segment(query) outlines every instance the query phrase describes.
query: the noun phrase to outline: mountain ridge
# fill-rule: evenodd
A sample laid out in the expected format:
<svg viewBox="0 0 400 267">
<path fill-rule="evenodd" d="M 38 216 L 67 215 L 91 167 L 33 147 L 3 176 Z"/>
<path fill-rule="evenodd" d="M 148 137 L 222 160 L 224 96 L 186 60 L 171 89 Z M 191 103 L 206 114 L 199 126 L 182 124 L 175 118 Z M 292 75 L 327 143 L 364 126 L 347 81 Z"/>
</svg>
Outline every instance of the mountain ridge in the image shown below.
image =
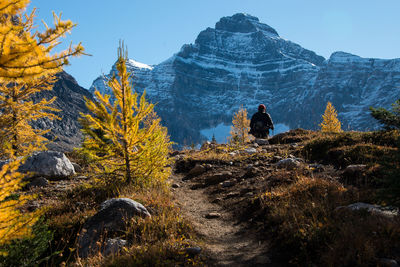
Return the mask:
<svg viewBox="0 0 400 267">
<path fill-rule="evenodd" d="M 159 64 L 150 66 L 140 63 L 128 68 L 133 74 L 133 82 L 137 91 L 141 92 L 145 89 L 150 102 L 157 103 L 156 110 L 171 133 L 172 139 L 180 144 L 187 144 L 200 142 L 206 138 L 200 131 L 215 127 L 222 123 L 230 124 L 232 116 L 241 104 L 251 113 L 256 111 L 258 104 L 265 103 L 275 122 L 294 128 L 317 129 L 327 101 L 332 102 L 336 108 L 344 129 L 361 130 L 373 129 L 380 125 L 371 126 L 372 118 L 369 118 L 368 106 L 378 106 L 389 107 L 393 100 L 399 97 L 400 76 L 399 59 L 369 59 L 339 51 L 335 52 L 327 59 L 290 41 L 283 39 L 276 30 L 251 15 L 239 13 L 232 16 L 224 17 L 217 22 L 214 28 L 208 28 L 200 32 L 193 44 L 186 44 L 175 54 L 167 60 Z M 96 79 L 89 90 L 93 92 L 95 87 L 103 93 L 110 93 L 103 80 L 114 72 L 114 66 L 110 74 Z"/>
</svg>

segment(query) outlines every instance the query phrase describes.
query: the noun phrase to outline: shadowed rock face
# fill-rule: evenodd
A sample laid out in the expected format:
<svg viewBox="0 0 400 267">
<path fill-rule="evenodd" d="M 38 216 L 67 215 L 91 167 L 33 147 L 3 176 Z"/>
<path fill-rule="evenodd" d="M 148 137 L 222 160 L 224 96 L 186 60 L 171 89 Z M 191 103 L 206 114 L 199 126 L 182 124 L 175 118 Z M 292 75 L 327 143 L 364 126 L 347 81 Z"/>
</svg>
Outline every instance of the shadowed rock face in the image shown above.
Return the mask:
<svg viewBox="0 0 400 267">
<path fill-rule="evenodd" d="M 257 111 L 257 106 L 261 103 L 265 104 L 275 123 L 283 123 L 292 128 L 300 128 L 317 129 L 328 100 L 331 101 L 337 110 L 344 129 L 364 130 L 378 127 L 369 114 L 368 106 L 390 107 L 390 103 L 400 97 L 400 59 L 387 60 L 362 58 L 343 52 L 336 52 L 327 60 L 311 51 L 280 37 L 272 27 L 262 23 L 255 17 L 245 14 L 236 14 L 232 16 L 221 18 L 214 28 L 208 28 L 199 34 L 194 44 L 184 45 L 179 52 L 166 61 L 154 66 L 148 66 L 132 60 L 128 60 L 128 66 L 134 77 L 135 90 L 142 92 L 145 88 L 149 100 L 156 104 L 156 110 L 163 120 L 163 124 L 167 126 L 174 142 L 182 144 L 201 141 L 204 137 L 200 135 L 200 130 L 214 127 L 222 123 L 230 123 L 234 112 L 243 104 L 250 114 Z M 92 83 L 91 92 L 96 88 L 102 92 L 110 93 L 101 76 Z M 116 70 L 114 65 L 110 75 Z"/>
<path fill-rule="evenodd" d="M 34 96 L 34 101 L 39 101 L 43 98 L 50 99 L 55 96 L 57 98 L 53 106 L 61 110 L 60 112 L 56 113 L 62 120 L 53 120 L 43 119 L 33 122 L 32 124 L 34 128 L 47 129 L 52 129 L 46 136 L 49 140 L 57 139 L 48 145 L 49 149 L 60 151 L 68 151 L 80 144 L 82 137 L 80 130 L 80 125 L 77 120 L 78 120 L 80 112 L 88 113 L 85 103 L 84 97 L 89 99 L 93 99 L 91 93 L 87 90 L 79 85 L 73 77 L 65 72 L 62 72 L 57 75 L 58 79 L 51 91 L 44 91 L 39 93 Z"/>
</svg>

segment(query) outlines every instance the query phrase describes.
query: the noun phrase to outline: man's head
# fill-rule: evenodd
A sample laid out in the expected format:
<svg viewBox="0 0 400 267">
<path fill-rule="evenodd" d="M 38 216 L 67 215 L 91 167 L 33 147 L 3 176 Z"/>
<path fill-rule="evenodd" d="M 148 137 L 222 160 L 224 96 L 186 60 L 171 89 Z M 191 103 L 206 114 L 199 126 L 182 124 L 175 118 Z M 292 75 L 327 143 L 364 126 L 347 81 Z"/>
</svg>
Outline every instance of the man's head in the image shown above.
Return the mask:
<svg viewBox="0 0 400 267">
<path fill-rule="evenodd" d="M 266 106 L 264 104 L 260 104 L 258 107 L 258 111 L 261 112 L 266 112 Z"/>
</svg>

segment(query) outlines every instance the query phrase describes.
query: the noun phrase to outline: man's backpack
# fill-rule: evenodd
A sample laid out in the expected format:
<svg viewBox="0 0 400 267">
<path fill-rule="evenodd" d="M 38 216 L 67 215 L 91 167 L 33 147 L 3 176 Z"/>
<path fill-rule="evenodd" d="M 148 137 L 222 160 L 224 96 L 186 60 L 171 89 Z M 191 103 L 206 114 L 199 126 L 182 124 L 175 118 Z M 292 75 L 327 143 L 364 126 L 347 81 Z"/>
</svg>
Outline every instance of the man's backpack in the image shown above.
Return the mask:
<svg viewBox="0 0 400 267">
<path fill-rule="evenodd" d="M 257 121 L 254 125 L 254 130 L 255 132 L 259 132 L 264 131 L 268 129 L 268 126 L 266 125 L 261 121 Z"/>
</svg>

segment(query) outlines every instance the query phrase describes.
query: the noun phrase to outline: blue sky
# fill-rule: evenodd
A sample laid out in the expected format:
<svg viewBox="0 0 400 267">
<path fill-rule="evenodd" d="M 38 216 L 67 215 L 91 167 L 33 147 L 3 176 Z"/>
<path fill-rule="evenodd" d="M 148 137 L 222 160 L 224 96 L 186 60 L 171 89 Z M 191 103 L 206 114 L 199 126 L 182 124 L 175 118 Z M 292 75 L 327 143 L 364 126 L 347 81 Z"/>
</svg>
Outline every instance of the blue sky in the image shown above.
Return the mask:
<svg viewBox="0 0 400 267">
<path fill-rule="evenodd" d="M 364 57 L 389 58 L 400 58 L 400 0 L 338 0 L 334 1 L 320 0 L 215 0 L 106 0 L 32 0 L 30 8 L 37 7 L 37 25 L 43 19 L 48 25 L 52 23 L 52 12 L 63 13 L 62 17 L 78 24 L 69 37 L 64 40 L 64 44 L 82 42 L 87 52 L 91 57 L 86 56 L 71 60 L 71 65 L 64 69 L 73 75 L 81 86 L 89 88 L 93 80 L 102 73 L 108 73 L 116 58 L 118 42 L 123 39 L 128 48 L 130 58 L 146 64 L 157 64 L 178 52 L 183 44 L 194 42 L 199 32 L 209 27 L 214 27 L 216 22 L 223 16 L 229 16 L 239 12 L 249 13 L 277 30 L 281 37 L 290 40 L 327 58 L 335 51 L 344 51 Z"/>
</svg>

